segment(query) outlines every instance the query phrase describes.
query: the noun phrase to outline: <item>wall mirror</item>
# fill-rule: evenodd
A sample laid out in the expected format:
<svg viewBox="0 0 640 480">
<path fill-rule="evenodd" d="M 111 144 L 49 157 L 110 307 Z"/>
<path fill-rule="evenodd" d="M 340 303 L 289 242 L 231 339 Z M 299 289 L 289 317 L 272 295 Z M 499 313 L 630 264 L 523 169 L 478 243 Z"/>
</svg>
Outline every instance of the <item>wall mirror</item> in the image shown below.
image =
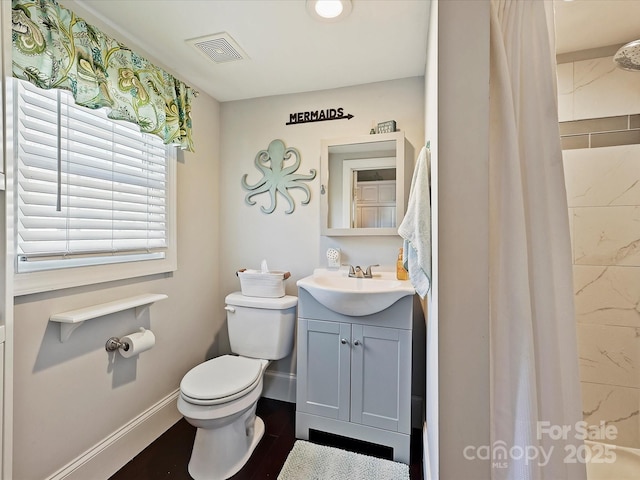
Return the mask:
<svg viewBox="0 0 640 480">
<path fill-rule="evenodd" d="M 327 236 L 370 235 L 397 235 L 397 229 L 404 215 L 408 196 L 410 181 L 407 177 L 410 172 L 406 164 L 404 132 L 391 133 L 325 140 L 321 141 L 321 234 Z"/>
</svg>

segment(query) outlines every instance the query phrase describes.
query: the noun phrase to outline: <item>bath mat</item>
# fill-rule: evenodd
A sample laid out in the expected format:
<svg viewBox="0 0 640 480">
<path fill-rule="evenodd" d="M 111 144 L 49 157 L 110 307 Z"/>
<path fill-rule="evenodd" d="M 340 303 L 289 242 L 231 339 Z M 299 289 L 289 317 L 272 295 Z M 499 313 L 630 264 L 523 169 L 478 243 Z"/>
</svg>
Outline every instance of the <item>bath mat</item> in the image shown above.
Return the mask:
<svg viewBox="0 0 640 480">
<path fill-rule="evenodd" d="M 297 440 L 287 458 L 277 480 L 409 480 L 409 467 L 404 464 L 346 451 L 336 448 L 319 445 L 301 440 Z"/>
</svg>

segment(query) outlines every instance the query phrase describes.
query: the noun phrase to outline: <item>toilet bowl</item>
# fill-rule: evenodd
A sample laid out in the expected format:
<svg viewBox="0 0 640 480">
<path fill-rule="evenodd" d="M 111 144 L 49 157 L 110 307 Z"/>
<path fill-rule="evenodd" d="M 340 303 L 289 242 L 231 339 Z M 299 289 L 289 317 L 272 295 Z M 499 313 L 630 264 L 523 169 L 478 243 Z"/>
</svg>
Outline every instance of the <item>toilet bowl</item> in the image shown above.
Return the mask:
<svg viewBox="0 0 640 480">
<path fill-rule="evenodd" d="M 188 422 L 197 428 L 191 459 L 189 466 L 189 472 L 194 479 L 225 479 L 231 477 L 245 464 L 264 433 L 264 424 L 255 414 L 256 404 L 262 392 L 262 376 L 268 361 L 226 355 L 208 361 L 197 366 L 186 375 L 181 383 L 181 392 L 178 402 L 178 409 Z M 210 380 L 205 380 L 208 373 Z M 212 454 L 216 458 L 212 462 Z"/>
<path fill-rule="evenodd" d="M 190 424 L 197 428 L 196 436 L 188 469 L 191 476 L 196 480 L 224 480 L 236 474 L 248 460 L 264 433 L 264 422 L 255 414 L 257 402 L 262 394 L 264 373 L 271 360 L 283 358 L 292 351 L 297 298 L 290 296 L 271 298 L 246 297 L 234 292 L 225 298 L 231 348 L 236 355 L 224 355 L 207 361 L 191 369 L 181 381 L 178 410 Z"/>
</svg>

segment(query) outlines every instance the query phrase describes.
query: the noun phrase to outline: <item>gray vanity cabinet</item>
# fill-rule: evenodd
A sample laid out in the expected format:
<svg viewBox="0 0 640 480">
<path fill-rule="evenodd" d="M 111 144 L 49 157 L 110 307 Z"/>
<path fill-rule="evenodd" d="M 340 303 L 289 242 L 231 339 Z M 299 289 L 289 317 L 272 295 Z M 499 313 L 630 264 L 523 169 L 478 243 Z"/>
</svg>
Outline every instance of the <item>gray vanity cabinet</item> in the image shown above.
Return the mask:
<svg viewBox="0 0 640 480">
<path fill-rule="evenodd" d="M 296 437 L 309 439 L 309 428 L 393 447 L 395 460 L 408 463 L 411 425 L 412 296 L 405 297 L 384 311 L 363 317 L 350 317 L 333 312 L 320 304 L 305 290 L 299 289 L 297 348 Z"/>
<path fill-rule="evenodd" d="M 296 409 L 313 415 L 346 421 L 350 421 L 351 359 L 351 325 L 346 323 L 332 322 L 299 318 L 298 322 L 297 345 L 297 384 Z"/>
<path fill-rule="evenodd" d="M 410 375 L 411 367 L 411 335 L 409 330 L 362 325 L 352 325 L 351 392 L 351 422 L 398 432 L 411 433 L 411 413 L 410 409 L 411 395 Z"/>
</svg>

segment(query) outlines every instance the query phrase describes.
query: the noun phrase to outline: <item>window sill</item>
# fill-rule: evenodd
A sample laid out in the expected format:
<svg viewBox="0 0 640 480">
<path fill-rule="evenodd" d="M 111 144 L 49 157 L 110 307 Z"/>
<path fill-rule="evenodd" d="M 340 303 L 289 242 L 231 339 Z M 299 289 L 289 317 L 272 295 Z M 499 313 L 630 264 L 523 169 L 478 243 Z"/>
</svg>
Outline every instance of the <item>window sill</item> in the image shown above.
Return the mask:
<svg viewBox="0 0 640 480">
<path fill-rule="evenodd" d="M 145 276 L 172 272 L 178 269 L 175 255 L 168 253 L 165 259 L 123 263 L 108 265 L 100 265 L 71 268 L 66 269 L 14 274 L 14 296 L 19 296 L 70 288 Z"/>
</svg>

